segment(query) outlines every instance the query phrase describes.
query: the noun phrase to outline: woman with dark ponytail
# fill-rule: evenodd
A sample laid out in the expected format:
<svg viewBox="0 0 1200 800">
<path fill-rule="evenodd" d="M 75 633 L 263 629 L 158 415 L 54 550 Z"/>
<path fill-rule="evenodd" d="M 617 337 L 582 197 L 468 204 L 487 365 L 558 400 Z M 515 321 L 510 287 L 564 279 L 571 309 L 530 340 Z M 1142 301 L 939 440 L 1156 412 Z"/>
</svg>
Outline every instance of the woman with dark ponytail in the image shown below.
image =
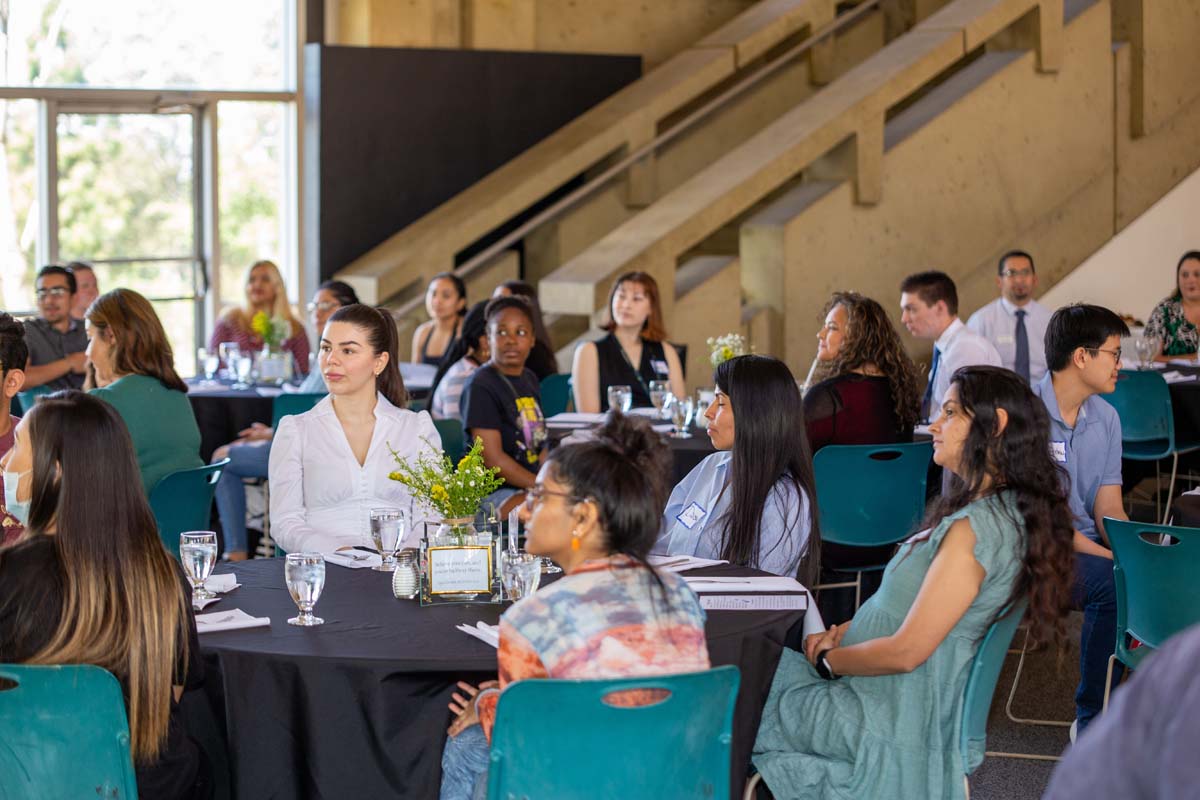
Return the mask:
<svg viewBox="0 0 1200 800">
<path fill-rule="evenodd" d="M 270 509 L 273 538 L 286 551 L 311 550 L 323 552 L 364 543 L 369 526 L 369 510 L 374 507 L 409 508 L 413 499 L 404 485 L 387 478 L 393 462 L 390 450 L 411 458 L 422 452 L 440 458 L 440 437 L 427 412 L 414 413 L 405 408 L 408 397 L 398 368 L 396 327 L 388 311 L 354 303 L 334 311 L 320 337 L 319 366 L 331 393 L 307 413 L 283 417 L 276 432 L 269 459 Z M 427 510 L 418 506 L 418 523 L 427 516 Z"/>
<path fill-rule="evenodd" d="M 1028 602 L 1027 618 L 1035 638 L 1064 643 L 1063 619 L 1070 603 L 1073 528 L 1068 503 L 1050 453 L 1049 420 L 1044 405 L 1018 375 L 1001 367 L 962 367 L 954 375 L 932 429 L 935 462 L 953 475 L 949 489 L 927 517 L 927 528 L 904 543 L 888 565 L 880 588 L 847 623 L 807 637 L 805 653 L 784 649 L 764 709 L 752 760 L 775 796 L 807 800 L 862 797 L 957 799 L 964 796 L 963 777 L 983 760 L 982 740 L 970 742 L 964 758 L 959 741 L 965 686 L 976 651 L 992 623 L 1014 603 Z"/>
<path fill-rule="evenodd" d="M 567 576 L 516 603 L 500 617 L 499 680 L 477 688 L 461 682 L 449 708 L 456 714 L 443 755 L 442 800 L 471 797 L 476 785 L 485 783 L 489 741 L 500 691 L 514 681 L 541 678 L 613 678 L 699 671 L 709 668 L 703 613 L 695 595 L 678 575 L 657 572 L 645 561 L 656 535 L 666 487 L 655 477 L 669 473 L 671 452 L 647 421 L 612 412 L 593 440 L 557 447 L 541 468 L 520 512 L 527 529 L 529 553 L 549 557 L 562 566 Z M 653 698 L 617 696 L 612 702 L 641 705 Z"/>
<path fill-rule="evenodd" d="M 477 369 L 490 359 L 490 351 L 487 334 L 485 311 L 488 301 L 481 301 L 470 308 L 463 320 L 461 335 L 447 352 L 436 374 L 430 390 L 430 413 L 436 419 L 460 419 L 460 402 L 466 380 Z"/>
</svg>

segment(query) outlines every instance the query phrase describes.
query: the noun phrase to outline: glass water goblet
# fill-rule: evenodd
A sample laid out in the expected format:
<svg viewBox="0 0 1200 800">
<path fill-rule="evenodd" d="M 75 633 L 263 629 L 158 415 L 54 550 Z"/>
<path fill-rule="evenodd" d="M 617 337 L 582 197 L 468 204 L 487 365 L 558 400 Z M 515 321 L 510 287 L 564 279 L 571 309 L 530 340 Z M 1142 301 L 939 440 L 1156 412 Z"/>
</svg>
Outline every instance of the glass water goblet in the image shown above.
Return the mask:
<svg viewBox="0 0 1200 800">
<path fill-rule="evenodd" d="M 542 560 L 537 556 L 521 551 L 515 552 L 503 551 L 502 556 L 502 579 L 507 595 L 514 601 L 518 601 L 528 596 L 536 591 L 539 585 L 542 572 Z"/>
<path fill-rule="evenodd" d="M 300 611 L 299 616 L 288 619 L 288 624 L 299 626 L 314 626 L 324 624 L 324 620 L 313 615 L 313 609 L 321 594 L 325 580 L 325 561 L 320 553 L 303 552 L 287 554 L 285 565 L 285 581 L 290 594 Z"/>
<path fill-rule="evenodd" d="M 253 371 L 254 363 L 253 355 L 248 353 L 240 353 L 234 360 L 236 381 L 231 388 L 238 389 L 247 389 L 251 387 L 251 379 Z"/>
<path fill-rule="evenodd" d="M 1139 369 L 1144 369 L 1148 368 L 1153 359 L 1158 353 L 1158 342 L 1157 337 L 1141 335 L 1135 338 L 1134 344 Z"/>
<path fill-rule="evenodd" d="M 215 532 L 207 531 L 193 531 L 180 533 L 180 559 L 193 590 L 193 609 L 201 610 L 203 600 L 212 599 L 216 595 L 204 588 L 204 584 L 214 568 L 217 555 L 217 541 Z"/>
<path fill-rule="evenodd" d="M 667 397 L 670 393 L 669 383 L 666 381 L 656 381 L 650 381 L 648 386 L 649 390 L 651 403 L 658 413 L 656 415 L 659 419 L 663 418 L 663 413 Z"/>
<path fill-rule="evenodd" d="M 675 430 L 673 434 L 674 438 L 691 438 L 691 433 L 687 430 L 690 426 L 694 410 L 694 402 L 692 397 L 688 395 L 683 397 L 676 397 L 672 396 L 669 411 Z"/>
<path fill-rule="evenodd" d="M 715 393 L 713 389 L 704 389 L 702 388 L 697 390 L 694 404 L 693 421 L 696 427 L 701 428 L 706 426 L 705 414 L 712 403 L 714 399 Z"/>
<path fill-rule="evenodd" d="M 397 562 L 395 554 L 403 539 L 407 528 L 407 521 L 403 510 L 394 508 L 377 508 L 370 510 L 370 529 L 372 541 L 375 548 L 381 555 L 381 563 L 372 569 L 378 571 L 391 572 L 395 570 Z"/>
<path fill-rule="evenodd" d="M 240 355 L 240 348 L 237 342 L 232 341 L 220 342 L 218 348 L 218 353 L 219 365 L 224 364 L 225 376 L 233 380 L 236 376 L 236 370 L 235 361 Z"/>
<path fill-rule="evenodd" d="M 623 413 L 628 413 L 631 407 L 632 401 L 632 388 L 628 385 L 610 385 L 607 390 L 608 404 L 610 409 L 618 409 Z"/>
</svg>

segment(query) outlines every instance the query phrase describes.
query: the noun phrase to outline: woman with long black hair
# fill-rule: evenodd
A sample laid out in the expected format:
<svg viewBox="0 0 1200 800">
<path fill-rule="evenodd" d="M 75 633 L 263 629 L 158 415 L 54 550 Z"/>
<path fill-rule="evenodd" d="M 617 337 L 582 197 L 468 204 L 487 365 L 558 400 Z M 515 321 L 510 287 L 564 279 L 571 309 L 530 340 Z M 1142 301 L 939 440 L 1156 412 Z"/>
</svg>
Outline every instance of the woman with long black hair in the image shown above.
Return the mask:
<svg viewBox="0 0 1200 800">
<path fill-rule="evenodd" d="M 799 391 L 792 373 L 783 362 L 765 355 L 738 356 L 721 364 L 715 371 L 716 397 L 706 412 L 708 436 L 719 452 L 705 458 L 674 489 L 665 509 L 663 531 L 654 552 L 716 558 L 782 575 L 799 577 L 807 585 L 813 585 L 820 562 L 814 476 Z"/>
<path fill-rule="evenodd" d="M 1073 528 L 1069 508 L 1050 454 L 1049 421 L 1044 406 L 1020 376 L 1003 368 L 964 367 L 955 372 L 932 430 L 935 462 L 953 474 L 948 491 L 927 517 L 928 528 L 905 542 L 888 565 L 880 588 L 847 623 L 807 637 L 805 653 L 784 649 L 760 722 L 753 760 L 775 797 L 810 800 L 852 797 L 962 798 L 964 776 L 983 759 L 982 742 L 973 742 L 965 764 L 958 741 L 965 685 L 976 650 L 991 624 L 1013 603 L 1027 600 L 1033 636 L 1061 644 L 1065 636 L 1063 619 L 1070 603 Z"/>
<path fill-rule="evenodd" d="M 470 308 L 463 320 L 461 334 L 446 353 L 431 386 L 429 412 L 434 419 L 458 419 L 460 415 L 460 403 L 464 385 L 471 374 L 490 359 L 490 352 L 486 327 L 485 310 L 489 301 L 480 301 Z"/>
</svg>

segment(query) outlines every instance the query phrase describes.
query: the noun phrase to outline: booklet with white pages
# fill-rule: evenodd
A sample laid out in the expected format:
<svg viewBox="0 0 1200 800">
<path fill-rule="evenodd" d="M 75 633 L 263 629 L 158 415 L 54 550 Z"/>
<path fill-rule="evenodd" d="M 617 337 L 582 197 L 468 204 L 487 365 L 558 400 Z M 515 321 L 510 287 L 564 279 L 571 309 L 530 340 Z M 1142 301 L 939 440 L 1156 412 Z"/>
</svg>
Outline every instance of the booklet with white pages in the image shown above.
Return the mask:
<svg viewBox="0 0 1200 800">
<path fill-rule="evenodd" d="M 805 587 L 793 578 L 778 576 L 722 577 L 695 576 L 682 576 L 696 593 L 711 593 L 716 592 L 735 593 L 758 592 L 806 592 Z"/>
<path fill-rule="evenodd" d="M 775 595 L 766 594 L 756 594 L 752 595 L 705 595 L 699 598 L 701 607 L 710 610 L 736 610 L 759 611 L 786 610 L 806 610 L 808 606 L 808 596 L 801 594 Z"/>
</svg>

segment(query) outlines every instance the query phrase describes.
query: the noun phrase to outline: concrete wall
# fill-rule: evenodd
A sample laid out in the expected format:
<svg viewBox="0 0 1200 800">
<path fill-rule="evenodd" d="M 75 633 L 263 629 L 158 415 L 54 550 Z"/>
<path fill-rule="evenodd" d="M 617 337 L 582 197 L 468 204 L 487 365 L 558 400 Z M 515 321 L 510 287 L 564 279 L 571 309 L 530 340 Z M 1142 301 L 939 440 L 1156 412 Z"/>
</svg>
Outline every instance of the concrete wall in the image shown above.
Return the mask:
<svg viewBox="0 0 1200 800">
<path fill-rule="evenodd" d="M 623 0 L 326 0 L 327 44 L 397 47 L 433 47 L 640 55 L 648 70 L 690 45 L 757 2 L 753 0 L 655 0 L 651 3 Z"/>
</svg>

